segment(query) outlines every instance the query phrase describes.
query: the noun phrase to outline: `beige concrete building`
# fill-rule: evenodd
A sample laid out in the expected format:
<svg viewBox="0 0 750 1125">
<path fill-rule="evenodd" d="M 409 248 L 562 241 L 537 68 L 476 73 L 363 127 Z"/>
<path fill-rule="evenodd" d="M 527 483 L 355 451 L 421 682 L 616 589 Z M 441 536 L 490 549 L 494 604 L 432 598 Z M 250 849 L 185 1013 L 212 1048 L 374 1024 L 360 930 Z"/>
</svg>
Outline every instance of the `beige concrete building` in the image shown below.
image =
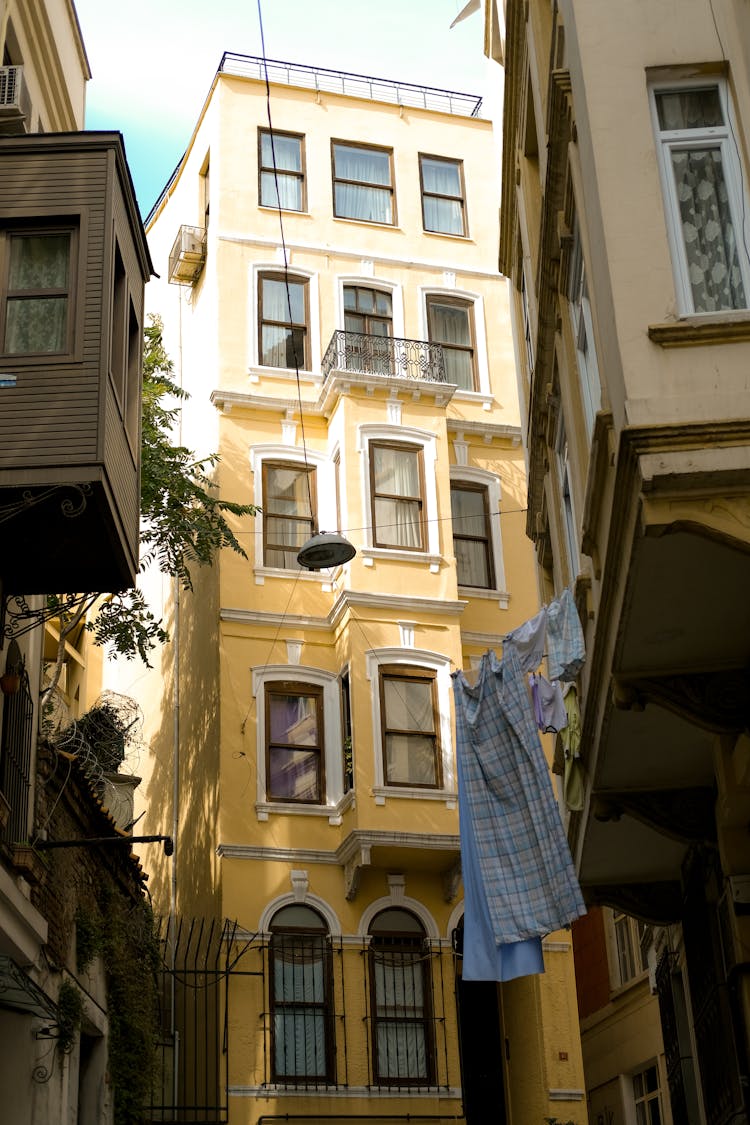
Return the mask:
<svg viewBox="0 0 750 1125">
<path fill-rule="evenodd" d="M 596 1035 L 584 1023 L 587 1083 L 594 1122 L 743 1122 L 748 1116 L 748 896 L 750 795 L 747 785 L 750 538 L 748 534 L 750 298 L 748 131 L 750 127 L 750 9 L 740 0 L 603 4 L 587 0 L 507 0 L 500 264 L 512 281 L 524 437 L 529 469 L 528 534 L 535 544 L 542 595 L 574 585 L 589 656 L 580 685 L 583 706 L 582 759 L 587 776 L 583 809 L 569 812 L 569 838 L 588 903 L 609 907 L 607 926 L 628 915 L 661 928 L 652 939 L 650 987 L 658 993 L 664 1052 L 654 1031 L 654 1004 L 631 1005 L 621 1026 Z M 600 1022 L 615 1010 L 600 992 Z"/>
<path fill-rule="evenodd" d="M 222 496 L 255 502 L 261 510 L 235 527 L 247 558 L 225 551 L 216 567 L 195 575 L 195 592 L 177 597 L 152 576 L 145 583 L 167 614 L 174 639 L 152 674 L 120 668 L 119 684 L 141 699 L 153 723 L 143 831 L 175 833 L 174 860 L 153 859 L 151 887 L 158 907 L 184 922 L 174 948 L 179 965 L 198 917 L 233 920 L 222 942 L 208 929 L 199 963 L 229 964 L 212 1015 L 199 1014 L 206 1073 L 179 1067 L 176 1099 L 233 1122 L 420 1119 L 540 1125 L 546 1119 L 586 1121 L 569 933 L 551 934 L 545 945 L 546 974 L 505 983 L 461 983 L 462 915 L 451 671 L 472 666 L 507 630 L 533 616 L 537 605 L 532 549 L 524 537 L 525 479 L 507 294 L 496 264 L 498 180 L 492 130 L 476 98 L 290 64 L 270 64 L 270 112 L 261 59 L 225 55 L 185 154 L 149 219 L 149 238 L 161 283 L 149 290 L 149 307 L 160 314 L 177 378 L 189 392 L 180 439 L 200 453 L 220 452 L 217 479 Z M 324 570 L 301 571 L 296 552 L 314 532 L 340 529 L 357 550 L 350 562 Z M 187 1022 L 178 1002 L 164 1041 L 170 1050 Z"/>
</svg>

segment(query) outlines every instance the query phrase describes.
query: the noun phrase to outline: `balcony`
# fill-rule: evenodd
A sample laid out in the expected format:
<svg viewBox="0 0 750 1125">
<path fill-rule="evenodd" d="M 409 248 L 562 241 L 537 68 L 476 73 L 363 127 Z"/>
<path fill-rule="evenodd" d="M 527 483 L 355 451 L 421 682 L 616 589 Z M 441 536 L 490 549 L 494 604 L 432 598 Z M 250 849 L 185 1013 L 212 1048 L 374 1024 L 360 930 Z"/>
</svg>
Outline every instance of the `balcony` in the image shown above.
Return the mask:
<svg viewBox="0 0 750 1125">
<path fill-rule="evenodd" d="M 333 335 L 322 361 L 322 373 L 325 382 L 333 372 L 370 376 L 379 376 L 395 379 L 417 380 L 448 385 L 442 346 L 425 341 L 387 337 L 337 330 Z"/>
</svg>

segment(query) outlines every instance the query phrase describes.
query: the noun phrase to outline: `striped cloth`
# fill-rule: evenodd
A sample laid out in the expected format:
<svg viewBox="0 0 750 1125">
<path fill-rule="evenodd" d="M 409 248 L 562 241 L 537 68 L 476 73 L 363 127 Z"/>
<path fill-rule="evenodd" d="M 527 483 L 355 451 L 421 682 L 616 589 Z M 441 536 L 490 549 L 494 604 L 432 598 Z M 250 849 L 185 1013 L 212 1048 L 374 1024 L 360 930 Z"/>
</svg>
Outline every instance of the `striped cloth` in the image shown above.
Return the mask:
<svg viewBox="0 0 750 1125">
<path fill-rule="evenodd" d="M 482 658 L 477 684 L 472 688 L 460 671 L 453 675 L 456 716 L 460 795 L 462 863 L 476 863 L 487 906 L 494 939 L 497 946 L 538 937 L 565 926 L 585 911 L 539 738 L 518 654 L 512 645 L 506 645 L 502 664 L 491 651 Z M 472 924 L 467 913 L 465 924 L 467 941 Z"/>
<path fill-rule="evenodd" d="M 547 631 L 548 671 L 550 680 L 558 680 L 569 681 L 574 680 L 585 662 L 585 652 L 584 639 L 579 617 L 571 591 L 566 587 L 560 597 L 551 602 L 547 608 Z"/>
</svg>

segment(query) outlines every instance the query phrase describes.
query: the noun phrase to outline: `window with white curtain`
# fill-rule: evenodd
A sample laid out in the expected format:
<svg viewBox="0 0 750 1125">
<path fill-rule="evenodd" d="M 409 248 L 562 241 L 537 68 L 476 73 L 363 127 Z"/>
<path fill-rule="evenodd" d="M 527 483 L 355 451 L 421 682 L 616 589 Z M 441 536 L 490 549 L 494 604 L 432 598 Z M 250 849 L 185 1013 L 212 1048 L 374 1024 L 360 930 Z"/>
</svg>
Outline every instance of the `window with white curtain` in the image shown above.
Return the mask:
<svg viewBox="0 0 750 1125">
<path fill-rule="evenodd" d="M 375 546 L 397 548 L 416 551 L 424 550 L 423 521 L 423 508 L 424 486 L 421 448 L 397 443 L 370 442 L 370 479 L 372 523 L 372 541 Z"/>
<path fill-rule="evenodd" d="M 2 351 L 6 354 L 62 354 L 72 350 L 71 332 L 73 297 L 73 260 L 76 232 L 69 227 L 48 226 L 8 231 L 0 236 L 0 258 L 4 260 L 5 266 L 0 282 L 0 315 L 2 319 Z"/>
<path fill-rule="evenodd" d="M 263 517 L 263 560 L 265 566 L 298 570 L 297 555 L 304 544 L 314 533 L 314 514 L 316 507 L 315 482 L 315 468 L 302 464 L 264 461 L 262 466 L 263 482 L 262 501 Z"/>
<path fill-rule="evenodd" d="M 433 671 L 400 665 L 386 665 L 380 669 L 380 698 L 383 747 L 383 777 L 386 785 L 399 785 L 437 788 L 442 784 L 441 771 L 441 758 L 436 700 L 435 675 Z"/>
<path fill-rule="evenodd" d="M 474 309 L 473 302 L 446 296 L 427 296 L 427 316 L 428 334 L 430 342 L 442 345 L 447 381 L 457 385 L 460 389 L 474 391 L 477 385 Z"/>
<path fill-rule="evenodd" d="M 424 929 L 420 921 L 410 911 L 393 907 L 380 912 L 371 922 L 369 951 L 372 1018 L 372 1051 L 374 1080 L 378 1085 L 430 1085 L 435 1081 L 434 1042 L 431 1030 L 429 955 Z"/>
<path fill-rule="evenodd" d="M 285 279 L 284 274 L 264 273 L 258 277 L 259 331 L 259 358 L 262 365 L 283 368 L 310 368 L 308 337 L 308 283 L 306 279 L 294 278 Z"/>
<path fill-rule="evenodd" d="M 334 210 L 335 217 L 390 224 L 395 223 L 394 208 L 392 150 L 334 141 L 332 145 Z"/>
<path fill-rule="evenodd" d="M 261 205 L 289 210 L 302 211 L 306 207 L 305 190 L 304 139 L 302 135 L 259 129 L 259 197 Z"/>
<path fill-rule="evenodd" d="M 270 963 L 270 980 L 272 1027 L 272 1080 L 282 1083 L 312 1083 L 332 1080 L 334 1043 L 330 941 L 326 923 L 316 911 L 302 903 L 281 907 L 271 920 Z"/>
<path fill-rule="evenodd" d="M 269 800 L 298 801 L 319 804 L 324 802 L 323 690 L 320 686 L 286 681 L 275 681 L 267 684 L 265 690 L 266 776 L 266 792 Z"/>
<path fill-rule="evenodd" d="M 419 154 L 422 201 L 423 226 L 426 231 L 461 236 L 466 234 L 463 172 L 462 161 L 423 155 Z"/>
<path fill-rule="evenodd" d="M 750 257 L 748 252 L 747 205 L 737 139 L 725 81 L 719 80 L 652 86 L 651 91 L 652 106 L 679 306 L 682 313 L 710 313 L 748 308 L 750 289 Z"/>
<path fill-rule="evenodd" d="M 451 481 L 451 500 L 453 543 L 457 566 L 458 585 L 479 588 L 494 588 L 495 580 L 492 556 L 489 511 L 488 488 L 482 485 L 467 482 Z"/>
</svg>

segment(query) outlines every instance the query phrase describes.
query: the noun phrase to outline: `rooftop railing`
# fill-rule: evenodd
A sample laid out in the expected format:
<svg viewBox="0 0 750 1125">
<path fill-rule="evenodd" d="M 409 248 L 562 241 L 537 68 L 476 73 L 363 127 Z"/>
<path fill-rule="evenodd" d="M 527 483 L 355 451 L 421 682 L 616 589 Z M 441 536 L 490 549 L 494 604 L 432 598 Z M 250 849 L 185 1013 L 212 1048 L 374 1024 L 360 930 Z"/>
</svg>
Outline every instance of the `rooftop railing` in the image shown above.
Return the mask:
<svg viewBox="0 0 750 1125">
<path fill-rule="evenodd" d="M 378 336 L 340 330 L 335 330 L 322 361 L 322 372 L 324 380 L 335 371 L 447 383 L 442 345 L 418 340 Z"/>
<path fill-rule="evenodd" d="M 267 60 L 257 57 L 224 52 L 218 72 L 237 76 L 265 80 L 267 66 L 269 82 L 278 83 L 401 105 L 472 117 L 481 117 L 482 98 L 474 95 L 392 80 L 273 60 Z"/>
</svg>

